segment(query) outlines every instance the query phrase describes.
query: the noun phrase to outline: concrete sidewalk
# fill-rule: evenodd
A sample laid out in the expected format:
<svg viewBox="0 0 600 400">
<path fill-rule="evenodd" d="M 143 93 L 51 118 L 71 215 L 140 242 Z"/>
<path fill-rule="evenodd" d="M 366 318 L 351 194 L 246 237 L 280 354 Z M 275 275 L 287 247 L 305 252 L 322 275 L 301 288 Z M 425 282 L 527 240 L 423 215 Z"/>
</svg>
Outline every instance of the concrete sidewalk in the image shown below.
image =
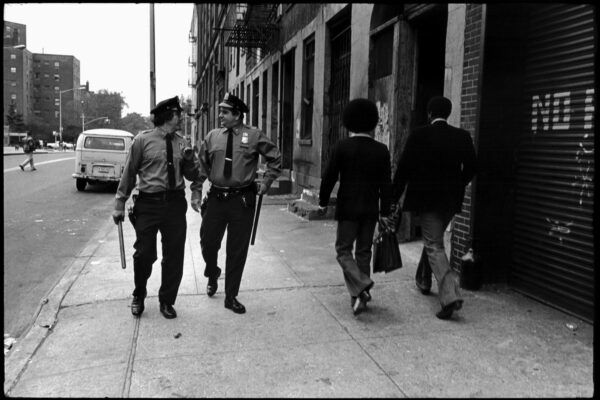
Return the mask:
<svg viewBox="0 0 600 400">
<path fill-rule="evenodd" d="M 200 216 L 189 208 L 184 275 L 175 307 L 179 318 L 167 321 L 158 311 L 157 291 L 160 284 L 160 253 L 148 286 L 146 309 L 140 319 L 132 317 L 129 307 L 133 285 L 132 255 L 135 233 L 128 220 L 124 224 L 128 269 L 121 270 L 117 229 L 110 216 L 48 297 L 30 331 L 14 345 L 5 361 L 5 395 L 32 397 L 591 397 L 593 393 L 593 326 L 504 288 L 485 287 L 479 292 L 464 291 L 465 305 L 449 322 L 437 319 L 434 314 L 439 307 L 436 295 L 422 296 L 412 281 L 421 249 L 420 241 L 400 245 L 405 267 L 386 275 L 374 274 L 373 298 L 368 311 L 354 317 L 351 311 L 349 297 L 334 253 L 335 221 L 306 221 L 287 211 L 283 200 L 265 198 L 255 247 L 251 246 L 238 299 L 247 307 L 247 313 L 239 316 L 224 308 L 223 275 L 219 280 L 219 290 L 212 299 L 206 296 L 199 239 Z M 224 265 L 223 253 L 218 264 Z"/>
</svg>

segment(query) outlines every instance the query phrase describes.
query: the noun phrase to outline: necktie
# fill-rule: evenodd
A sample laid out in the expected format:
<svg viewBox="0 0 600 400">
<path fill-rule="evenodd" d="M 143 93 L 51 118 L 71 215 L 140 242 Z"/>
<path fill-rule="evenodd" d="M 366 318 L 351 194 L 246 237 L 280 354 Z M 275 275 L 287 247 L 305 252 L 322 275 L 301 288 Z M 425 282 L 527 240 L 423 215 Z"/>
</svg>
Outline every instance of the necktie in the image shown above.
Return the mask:
<svg viewBox="0 0 600 400">
<path fill-rule="evenodd" d="M 226 152 L 224 165 L 224 169 L 223 174 L 225 178 L 229 178 L 231 177 L 232 169 L 232 161 L 233 133 L 231 130 L 227 130 L 227 136 L 228 134 Z"/>
<path fill-rule="evenodd" d="M 172 137 L 169 133 L 168 133 L 165 137 L 166 141 L 167 153 L 167 159 L 168 181 L 168 185 L 169 185 L 168 189 L 171 190 L 175 188 L 175 173 L 173 161 Z"/>
</svg>

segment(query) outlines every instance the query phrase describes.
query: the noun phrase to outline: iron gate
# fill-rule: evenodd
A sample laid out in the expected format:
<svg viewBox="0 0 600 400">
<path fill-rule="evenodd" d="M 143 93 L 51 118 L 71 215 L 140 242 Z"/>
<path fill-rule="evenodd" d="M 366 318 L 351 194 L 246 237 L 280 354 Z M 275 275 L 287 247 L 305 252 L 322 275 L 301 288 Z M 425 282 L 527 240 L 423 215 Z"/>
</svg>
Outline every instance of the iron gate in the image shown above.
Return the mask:
<svg viewBox="0 0 600 400">
<path fill-rule="evenodd" d="M 327 151 L 322 152 L 324 153 L 323 165 L 327 166 L 332 154 L 333 149 L 336 143 L 340 140 L 349 136 L 342 123 L 342 115 L 344 107 L 349 103 L 350 70 L 351 44 L 350 37 L 351 31 L 349 26 L 345 26 L 331 38 L 331 76 L 329 118 L 330 126 L 327 144 L 328 146 Z"/>
</svg>

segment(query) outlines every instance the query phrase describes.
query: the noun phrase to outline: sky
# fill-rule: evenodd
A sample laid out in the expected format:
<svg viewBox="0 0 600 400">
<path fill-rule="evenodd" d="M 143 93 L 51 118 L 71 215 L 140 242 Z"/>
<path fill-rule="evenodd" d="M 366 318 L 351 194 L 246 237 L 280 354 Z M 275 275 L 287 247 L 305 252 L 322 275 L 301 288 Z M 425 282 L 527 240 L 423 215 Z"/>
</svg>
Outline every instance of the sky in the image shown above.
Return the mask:
<svg viewBox="0 0 600 400">
<path fill-rule="evenodd" d="M 4 3 L 4 21 L 26 24 L 27 50 L 33 53 L 72 55 L 80 61 L 80 80 L 82 85 L 89 81 L 90 91 L 106 90 L 121 93 L 128 105 L 123 111 L 123 116 L 134 111 L 147 117 L 150 111 L 150 4 L 144 3 Z M 188 83 L 190 71 L 187 60 L 191 55 L 191 44 L 188 39 L 193 13 L 193 3 L 155 3 L 155 48 L 156 102 L 175 96 L 190 97 L 191 93 Z"/>
</svg>

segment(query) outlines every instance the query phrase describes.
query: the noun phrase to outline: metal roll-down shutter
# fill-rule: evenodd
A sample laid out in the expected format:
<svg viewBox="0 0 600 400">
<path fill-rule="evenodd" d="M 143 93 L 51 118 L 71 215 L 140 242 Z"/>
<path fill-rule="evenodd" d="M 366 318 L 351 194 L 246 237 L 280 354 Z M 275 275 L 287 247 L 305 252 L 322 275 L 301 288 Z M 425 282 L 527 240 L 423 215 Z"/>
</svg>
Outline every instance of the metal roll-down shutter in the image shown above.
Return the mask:
<svg viewBox="0 0 600 400">
<path fill-rule="evenodd" d="M 528 31 L 525 36 L 526 55 L 523 61 L 525 74 L 522 122 L 516 161 L 515 210 L 513 228 L 512 264 L 510 282 L 513 287 L 531 296 L 588 320 L 593 321 L 594 296 L 593 196 L 594 190 L 594 112 L 595 101 L 594 84 L 595 23 L 593 5 L 562 4 L 550 5 L 537 4 L 532 8 Z"/>
</svg>

